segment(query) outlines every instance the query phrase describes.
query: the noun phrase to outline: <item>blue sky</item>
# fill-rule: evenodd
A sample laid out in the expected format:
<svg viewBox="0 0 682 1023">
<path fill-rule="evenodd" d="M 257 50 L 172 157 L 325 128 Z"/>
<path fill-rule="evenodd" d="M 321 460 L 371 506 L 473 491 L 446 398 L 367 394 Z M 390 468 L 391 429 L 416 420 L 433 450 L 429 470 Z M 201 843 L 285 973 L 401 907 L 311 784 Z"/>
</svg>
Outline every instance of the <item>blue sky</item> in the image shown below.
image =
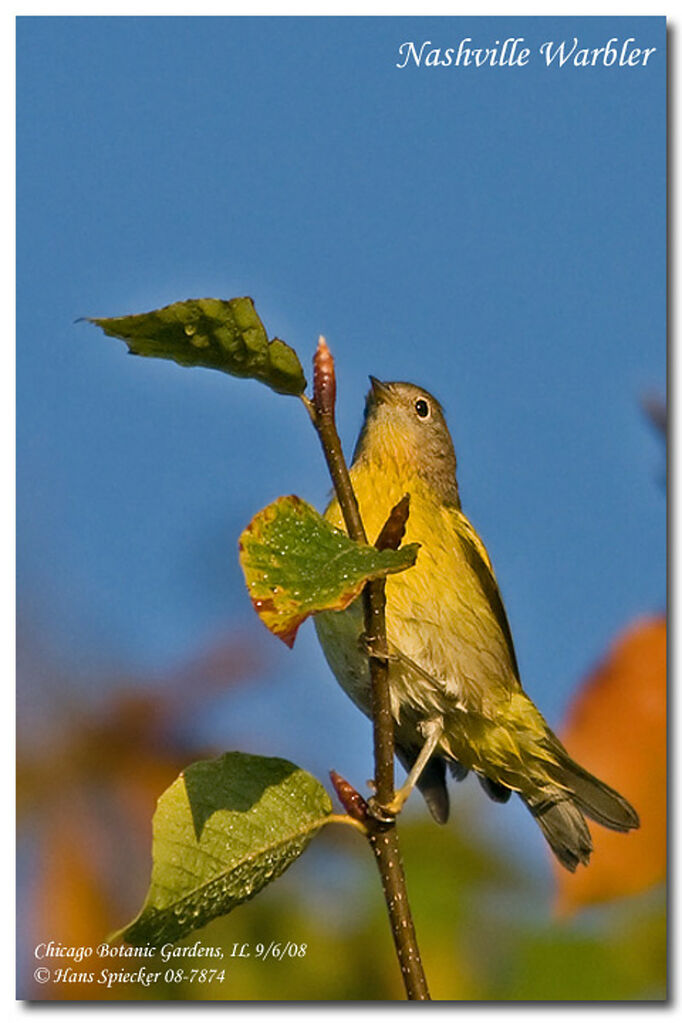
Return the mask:
<svg viewBox="0 0 682 1023">
<path fill-rule="evenodd" d="M 665 389 L 665 26 L 663 18 L 395 19 L 22 18 L 18 24 L 17 78 L 18 230 L 18 612 L 62 658 L 86 693 L 93 665 L 159 673 L 226 630 L 256 644 L 264 663 L 258 684 L 217 702 L 196 725 L 213 744 L 287 756 L 320 773 L 333 766 L 360 784 L 370 773 L 369 726 L 335 686 L 307 625 L 291 653 L 264 632 L 246 598 L 236 553 L 236 537 L 255 512 L 279 494 L 295 492 L 322 507 L 329 485 L 313 431 L 299 402 L 274 395 L 259 384 L 125 355 L 125 347 L 75 318 L 140 312 L 187 297 L 251 295 L 270 334 L 285 338 L 308 367 L 318 333 L 325 334 L 338 362 L 340 429 L 349 454 L 359 426 L 368 374 L 422 383 L 444 403 L 457 451 L 463 505 L 491 552 L 510 618 L 525 687 L 556 726 L 579 680 L 631 618 L 662 609 L 665 601 L 665 508 L 662 445 L 640 410 L 641 395 Z M 449 46 L 468 35 L 479 45 L 522 35 L 534 56 L 525 68 L 395 68 L 398 45 L 410 39 Z M 590 48 L 630 37 L 657 50 L 645 68 L 546 68 L 537 53 L 540 42 L 574 38 Z"/>
</svg>

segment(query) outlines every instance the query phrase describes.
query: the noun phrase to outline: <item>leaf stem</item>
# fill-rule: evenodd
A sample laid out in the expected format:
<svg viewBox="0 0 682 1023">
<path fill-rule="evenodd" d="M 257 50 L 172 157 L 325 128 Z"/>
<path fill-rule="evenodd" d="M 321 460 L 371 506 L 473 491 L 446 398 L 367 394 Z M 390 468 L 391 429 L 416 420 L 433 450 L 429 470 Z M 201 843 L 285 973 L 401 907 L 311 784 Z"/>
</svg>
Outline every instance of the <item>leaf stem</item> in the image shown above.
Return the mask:
<svg viewBox="0 0 682 1023">
<path fill-rule="evenodd" d="M 380 874 L 392 932 L 408 1000 L 429 1000 L 429 994 L 411 914 L 395 819 L 380 820 L 369 815 L 365 822 L 366 831 Z M 371 682 L 376 802 L 379 806 L 391 804 L 394 794 L 394 739 L 388 678 L 387 648 L 385 611 L 385 580 L 369 580 L 363 592 L 365 631 L 369 649 L 373 651 L 369 656 Z M 335 397 L 336 389 L 334 361 L 324 338 L 320 337 L 314 360 L 314 399 L 303 399 L 319 437 L 349 537 L 367 544 L 367 538 L 335 423 Z"/>
<path fill-rule="evenodd" d="M 366 825 L 347 814 L 330 814 L 324 823 L 334 823 L 341 824 L 352 827 L 366 837 L 367 837 L 368 833 Z"/>
</svg>

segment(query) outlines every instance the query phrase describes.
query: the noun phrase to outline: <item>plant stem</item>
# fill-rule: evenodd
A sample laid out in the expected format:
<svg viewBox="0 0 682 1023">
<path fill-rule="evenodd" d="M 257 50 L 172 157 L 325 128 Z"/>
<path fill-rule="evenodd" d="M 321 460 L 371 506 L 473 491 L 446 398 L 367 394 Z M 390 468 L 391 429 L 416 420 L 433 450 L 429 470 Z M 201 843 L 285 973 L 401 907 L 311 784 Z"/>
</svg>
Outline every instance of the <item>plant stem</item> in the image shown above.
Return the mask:
<svg viewBox="0 0 682 1023">
<path fill-rule="evenodd" d="M 372 706 L 372 716 L 374 727 L 374 747 L 376 799 L 381 804 L 389 804 L 393 797 L 394 781 L 394 753 L 393 730 L 388 683 L 388 663 L 386 659 L 374 656 L 370 659 Z M 315 423 L 349 536 L 358 542 L 367 543 L 367 538 L 336 427 L 333 409 L 317 410 Z M 381 579 L 368 582 L 363 591 L 365 630 L 368 643 L 375 651 L 386 651 L 385 606 L 385 581 Z"/>
<path fill-rule="evenodd" d="M 386 826 L 370 827 L 369 841 L 380 873 L 394 941 L 408 1000 L 429 1000 L 430 996 L 417 942 L 416 934 L 409 904 L 405 875 L 400 853 L 397 828 L 395 822 Z"/>
<path fill-rule="evenodd" d="M 393 937 L 408 1000 L 429 1000 L 429 994 L 411 914 L 395 819 L 381 820 L 369 815 L 366 820 L 368 838 L 379 869 Z M 374 652 L 369 656 L 371 685 L 376 801 L 380 806 L 390 804 L 394 795 L 394 740 L 388 680 L 388 659 L 379 655 L 387 653 L 385 613 L 385 580 L 369 580 L 363 591 L 365 630 L 368 646 Z M 314 400 L 305 402 L 320 440 L 349 536 L 359 542 L 368 542 L 335 423 L 335 376 L 333 359 L 324 339 L 320 338 L 315 358 Z"/>
</svg>

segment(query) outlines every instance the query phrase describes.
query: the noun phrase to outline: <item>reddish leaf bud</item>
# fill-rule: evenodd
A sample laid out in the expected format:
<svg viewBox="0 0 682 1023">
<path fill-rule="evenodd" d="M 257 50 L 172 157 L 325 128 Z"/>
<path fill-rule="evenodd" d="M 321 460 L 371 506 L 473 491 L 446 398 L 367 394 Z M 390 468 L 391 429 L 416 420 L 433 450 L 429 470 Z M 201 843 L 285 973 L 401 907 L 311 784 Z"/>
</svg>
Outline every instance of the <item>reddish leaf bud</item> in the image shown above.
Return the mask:
<svg viewBox="0 0 682 1023">
<path fill-rule="evenodd" d="M 335 771 L 331 769 L 330 774 L 330 778 L 340 801 L 349 816 L 358 821 L 364 822 L 370 817 L 368 804 L 352 785 Z"/>
<path fill-rule="evenodd" d="M 324 337 L 320 335 L 313 363 L 314 374 L 313 383 L 313 398 L 315 407 L 318 414 L 333 415 L 335 406 L 336 388 L 334 361 L 333 357 Z"/>
</svg>

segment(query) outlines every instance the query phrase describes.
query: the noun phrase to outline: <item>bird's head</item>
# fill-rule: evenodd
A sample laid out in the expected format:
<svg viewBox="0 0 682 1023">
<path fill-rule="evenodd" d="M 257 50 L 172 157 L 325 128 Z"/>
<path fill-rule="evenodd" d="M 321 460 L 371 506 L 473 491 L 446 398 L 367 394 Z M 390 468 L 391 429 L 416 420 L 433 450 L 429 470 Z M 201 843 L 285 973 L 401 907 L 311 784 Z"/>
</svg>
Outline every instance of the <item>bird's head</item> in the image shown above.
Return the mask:
<svg viewBox="0 0 682 1023">
<path fill-rule="evenodd" d="M 384 382 L 370 376 L 371 388 L 366 399 L 364 421 L 354 452 L 354 463 L 360 460 L 377 467 L 377 471 L 394 471 L 407 480 L 412 476 L 419 476 L 445 501 L 459 505 L 456 478 L 456 459 L 453 445 L 441 405 L 427 390 L 407 382 Z"/>
</svg>

